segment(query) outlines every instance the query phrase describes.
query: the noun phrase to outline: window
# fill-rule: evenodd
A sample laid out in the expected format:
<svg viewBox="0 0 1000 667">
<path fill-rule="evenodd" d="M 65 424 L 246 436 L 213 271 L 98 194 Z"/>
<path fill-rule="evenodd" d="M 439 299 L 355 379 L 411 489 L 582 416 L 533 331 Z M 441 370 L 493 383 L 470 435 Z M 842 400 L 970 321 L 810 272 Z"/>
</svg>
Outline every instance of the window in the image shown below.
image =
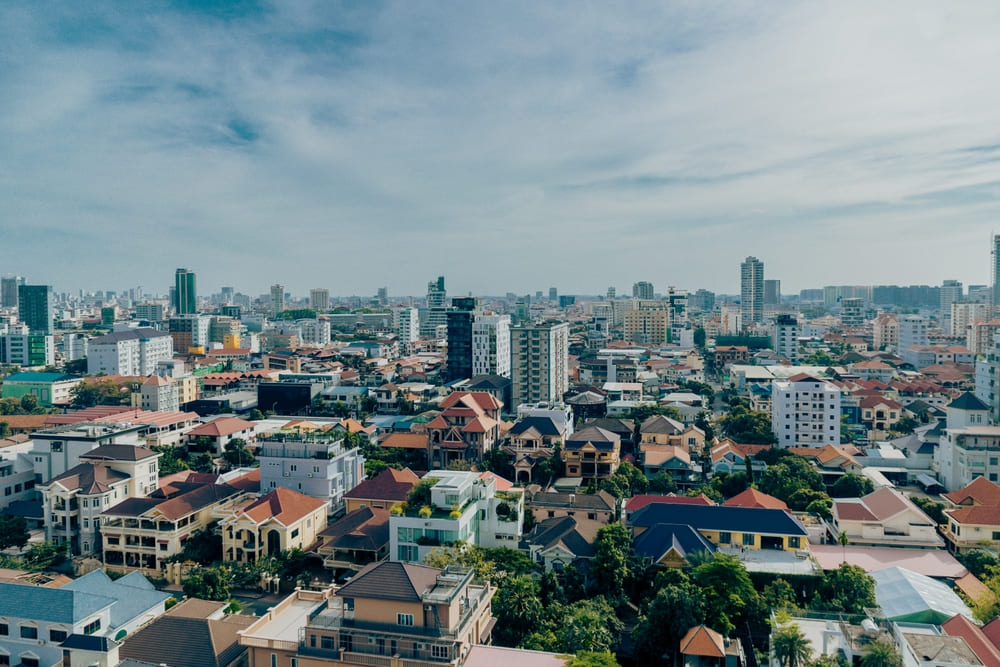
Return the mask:
<svg viewBox="0 0 1000 667">
<path fill-rule="evenodd" d="M 38 635 L 38 628 L 33 626 L 26 626 L 22 625 L 20 628 L 20 637 L 26 639 L 37 639 Z"/>
<path fill-rule="evenodd" d="M 67 632 L 63 630 L 50 629 L 49 633 L 50 637 L 49 636 L 50 641 L 55 642 L 60 642 L 64 641 L 67 637 Z"/>
<path fill-rule="evenodd" d="M 89 506 L 89 502 L 88 499 L 83 499 L 82 502 L 82 506 L 85 508 Z"/>
<path fill-rule="evenodd" d="M 92 634 L 101 628 L 101 622 L 100 618 L 98 618 L 84 626 L 84 634 L 88 635 Z"/>
<path fill-rule="evenodd" d="M 277 667 L 277 658 L 276 654 L 272 653 L 270 657 L 270 663 L 271 667 Z"/>
<path fill-rule="evenodd" d="M 21 664 L 25 667 L 39 667 L 39 662 L 37 659 L 24 656 L 20 657 Z"/>
<path fill-rule="evenodd" d="M 297 528 L 292 531 L 290 536 L 291 538 L 295 538 L 298 537 L 300 530 Z"/>
<path fill-rule="evenodd" d="M 720 532 L 719 536 L 719 540 L 721 544 L 731 544 L 732 540 L 731 532 Z"/>
<path fill-rule="evenodd" d="M 434 644 L 432 647 L 432 657 L 438 659 L 450 659 L 450 649 L 449 645 Z"/>
<path fill-rule="evenodd" d="M 742 536 L 742 544 L 746 546 L 751 546 L 756 544 L 756 536 L 753 534 L 748 534 L 744 533 Z"/>
<path fill-rule="evenodd" d="M 797 549 L 800 547 L 800 538 L 796 536 L 791 536 L 788 542 L 790 548 Z"/>
<path fill-rule="evenodd" d="M 7 636 L 9 633 L 9 628 L 7 624 L 5 623 L 0 623 L 0 636 Z"/>
<path fill-rule="evenodd" d="M 397 613 L 397 624 L 404 626 L 414 626 L 414 619 L 413 614 L 403 613 Z"/>
<path fill-rule="evenodd" d="M 342 651 L 353 652 L 353 636 L 349 635 L 340 635 L 340 650 Z"/>
</svg>

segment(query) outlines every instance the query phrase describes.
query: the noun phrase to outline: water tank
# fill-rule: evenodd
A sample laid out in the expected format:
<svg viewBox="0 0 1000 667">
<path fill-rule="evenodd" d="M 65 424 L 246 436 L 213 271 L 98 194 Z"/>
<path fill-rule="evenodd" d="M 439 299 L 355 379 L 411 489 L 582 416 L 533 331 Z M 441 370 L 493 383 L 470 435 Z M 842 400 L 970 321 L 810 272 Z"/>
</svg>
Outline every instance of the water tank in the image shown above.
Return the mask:
<svg viewBox="0 0 1000 667">
<path fill-rule="evenodd" d="M 865 634 L 871 636 L 877 635 L 878 631 L 877 626 L 873 620 L 869 618 L 865 618 L 861 623 L 861 626 Z"/>
</svg>

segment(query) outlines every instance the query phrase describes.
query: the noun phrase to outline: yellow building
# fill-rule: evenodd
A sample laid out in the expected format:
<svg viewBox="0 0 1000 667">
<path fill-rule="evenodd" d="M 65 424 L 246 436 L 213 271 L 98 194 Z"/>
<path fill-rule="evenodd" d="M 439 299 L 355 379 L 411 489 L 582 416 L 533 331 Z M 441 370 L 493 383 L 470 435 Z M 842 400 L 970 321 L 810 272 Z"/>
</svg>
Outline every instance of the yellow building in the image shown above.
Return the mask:
<svg viewBox="0 0 1000 667">
<path fill-rule="evenodd" d="M 224 517 L 220 523 L 223 540 L 223 559 L 227 561 L 254 562 L 264 557 L 277 555 L 282 551 L 298 548 L 304 550 L 316 542 L 318 534 L 327 527 L 327 503 L 323 500 L 304 495 L 293 490 L 280 487 L 251 502 L 225 508 L 220 512 Z"/>
<path fill-rule="evenodd" d="M 803 524 L 788 512 L 783 510 L 752 507 L 733 507 L 709 505 L 689 505 L 664 502 L 653 502 L 632 513 L 627 521 L 634 537 L 640 536 L 647 530 L 660 524 L 674 524 L 691 526 L 716 547 L 732 547 L 750 550 L 765 549 L 796 551 L 808 548 L 808 534 Z"/>
</svg>

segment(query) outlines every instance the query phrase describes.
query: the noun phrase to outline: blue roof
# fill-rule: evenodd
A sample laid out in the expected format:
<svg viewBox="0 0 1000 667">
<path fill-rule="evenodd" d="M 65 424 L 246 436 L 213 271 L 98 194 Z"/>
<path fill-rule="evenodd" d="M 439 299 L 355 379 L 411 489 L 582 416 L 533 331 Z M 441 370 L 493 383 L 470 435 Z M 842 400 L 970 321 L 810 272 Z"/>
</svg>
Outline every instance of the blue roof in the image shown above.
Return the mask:
<svg viewBox="0 0 1000 667">
<path fill-rule="evenodd" d="M 630 522 L 631 526 L 651 527 L 657 524 L 685 524 L 699 530 L 712 530 L 747 533 L 808 536 L 807 531 L 801 522 L 786 511 L 780 509 L 693 505 L 666 503 L 652 503 L 631 514 Z"/>
<path fill-rule="evenodd" d="M 660 560 L 671 548 L 676 549 L 679 554 L 684 557 L 697 551 L 706 551 L 713 554 L 717 548 L 689 525 L 677 524 L 656 524 L 638 536 L 634 541 L 633 546 L 636 554 L 650 558 L 655 562 Z"/>
<path fill-rule="evenodd" d="M 45 588 L 31 585 L 0 583 L 0 616 L 9 616 L 56 623 L 74 624 L 114 604 L 115 600 L 109 597 L 71 589 L 67 586 L 57 589 Z"/>
<path fill-rule="evenodd" d="M 76 380 L 81 380 L 82 378 L 72 375 L 61 373 L 33 372 L 19 372 L 5 378 L 4 382 L 42 383 L 49 383 L 61 381 Z"/>
<path fill-rule="evenodd" d="M 113 628 L 121 627 L 144 612 L 164 602 L 171 597 L 171 594 L 157 591 L 140 573 L 132 573 L 113 582 L 102 570 L 95 570 L 63 586 L 61 590 L 71 590 L 86 594 L 98 594 L 111 599 L 116 604 L 111 608 L 110 623 Z"/>
</svg>

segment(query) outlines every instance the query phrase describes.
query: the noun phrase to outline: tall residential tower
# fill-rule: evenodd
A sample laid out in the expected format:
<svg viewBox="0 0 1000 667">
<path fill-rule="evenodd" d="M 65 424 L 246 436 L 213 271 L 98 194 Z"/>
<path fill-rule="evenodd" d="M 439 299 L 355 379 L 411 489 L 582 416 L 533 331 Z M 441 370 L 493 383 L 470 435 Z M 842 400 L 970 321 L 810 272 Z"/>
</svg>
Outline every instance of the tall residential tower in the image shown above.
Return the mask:
<svg viewBox="0 0 1000 667">
<path fill-rule="evenodd" d="M 177 315 L 192 314 L 197 313 L 196 294 L 196 277 L 195 273 L 185 268 L 177 268 L 175 273 L 174 308 Z"/>
<path fill-rule="evenodd" d="M 760 323 L 763 318 L 764 286 L 764 263 L 753 256 L 748 256 L 741 266 L 741 312 L 744 326 L 748 326 L 754 323 Z"/>
</svg>

